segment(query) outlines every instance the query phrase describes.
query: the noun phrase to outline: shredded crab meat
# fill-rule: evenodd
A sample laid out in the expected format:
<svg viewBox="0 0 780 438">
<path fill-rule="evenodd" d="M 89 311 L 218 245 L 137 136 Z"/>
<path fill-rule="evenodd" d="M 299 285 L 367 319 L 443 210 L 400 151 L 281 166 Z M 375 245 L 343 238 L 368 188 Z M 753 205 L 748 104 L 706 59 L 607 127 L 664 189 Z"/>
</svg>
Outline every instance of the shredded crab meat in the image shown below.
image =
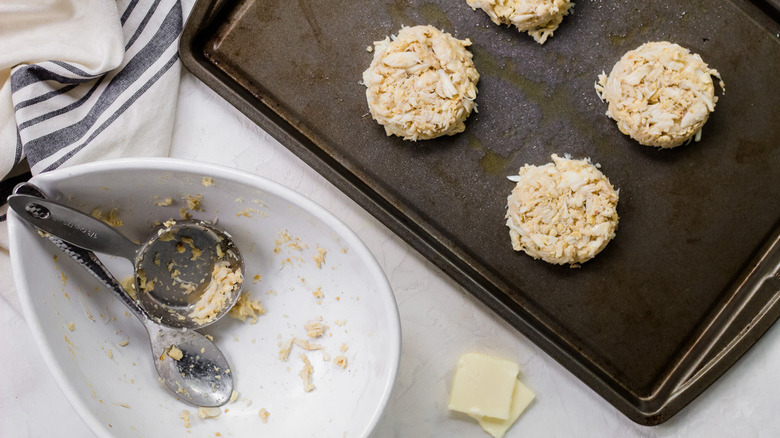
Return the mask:
<svg viewBox="0 0 780 438">
<path fill-rule="evenodd" d="M 251 324 L 256 324 L 258 320 L 258 316 L 265 314 L 265 310 L 259 300 L 251 300 L 247 293 L 242 293 L 234 306 L 229 310 L 228 315 L 233 318 L 245 321 L 249 318 Z"/>
<path fill-rule="evenodd" d="M 222 261 L 215 264 L 211 275 L 211 279 L 206 289 L 203 294 L 195 304 L 192 312 L 188 315 L 190 319 L 201 325 L 208 323 L 214 320 L 228 304 L 234 291 L 238 289 L 244 280 L 240 268 L 233 270 L 227 261 Z"/>
<path fill-rule="evenodd" d="M 466 0 L 467 4 L 475 10 L 479 8 L 486 12 L 493 22 L 499 25 L 504 24 L 516 26 L 519 31 L 526 32 L 540 44 L 544 44 L 549 37 L 551 37 L 562 21 L 563 17 L 568 14 L 574 4 L 569 0 Z"/>
<path fill-rule="evenodd" d="M 301 354 L 300 357 L 304 364 L 304 366 L 299 374 L 303 381 L 303 388 L 305 392 L 310 392 L 315 389 L 311 376 L 314 370 L 308 358 L 303 354 Z"/>
<path fill-rule="evenodd" d="M 374 42 L 375 49 L 373 61 L 363 75 L 369 109 L 373 118 L 384 127 L 388 136 L 395 135 L 411 141 L 430 139 L 445 135 L 452 135 L 465 131 L 465 119 L 476 109 L 477 84 L 479 75 L 472 61 L 472 54 L 465 48 L 471 44 L 470 40 L 459 40 L 431 26 L 402 27 L 397 36 Z"/>
<path fill-rule="evenodd" d="M 297 337 L 294 341 L 295 345 L 298 346 L 303 349 L 309 351 L 319 350 L 323 349 L 322 345 L 310 342 L 302 339 L 297 339 Z"/>
<path fill-rule="evenodd" d="M 721 88 L 725 94 L 725 85 L 717 70 L 709 68 L 698 54 L 693 54 L 687 49 L 671 42 L 649 42 L 625 54 L 615 65 L 609 75 L 602 73 L 595 87 L 600 98 L 609 104 L 606 115 L 617 121 L 618 129 L 643 145 L 670 148 L 682 145 L 692 139 L 699 140 L 703 126 L 714 109 L 718 98 L 714 93 L 713 76 L 719 79 Z"/>
<path fill-rule="evenodd" d="M 307 322 L 304 327 L 307 331 L 307 335 L 311 338 L 319 337 L 323 336 L 326 326 L 322 323 L 320 317 L 320 320 L 316 320 Z"/>
<path fill-rule="evenodd" d="M 288 358 L 292 348 L 293 344 L 296 340 L 296 339 L 297 338 L 293 337 L 283 345 L 279 352 L 279 359 L 285 361 L 287 361 Z"/>
<path fill-rule="evenodd" d="M 578 264 L 589 260 L 605 248 L 608 242 L 614 237 L 618 222 L 617 206 L 618 193 L 603 174 L 586 159 L 577 161 L 552 154 L 553 162 L 542 166 L 525 165 L 513 179 L 518 182 L 508 199 L 508 209 L 506 217 L 513 249 L 524 252 L 536 259 L 540 259 L 553 264 Z"/>
<path fill-rule="evenodd" d="M 198 407 L 198 417 L 202 419 L 213 418 L 218 417 L 221 413 L 220 408 L 216 407 Z"/>
</svg>

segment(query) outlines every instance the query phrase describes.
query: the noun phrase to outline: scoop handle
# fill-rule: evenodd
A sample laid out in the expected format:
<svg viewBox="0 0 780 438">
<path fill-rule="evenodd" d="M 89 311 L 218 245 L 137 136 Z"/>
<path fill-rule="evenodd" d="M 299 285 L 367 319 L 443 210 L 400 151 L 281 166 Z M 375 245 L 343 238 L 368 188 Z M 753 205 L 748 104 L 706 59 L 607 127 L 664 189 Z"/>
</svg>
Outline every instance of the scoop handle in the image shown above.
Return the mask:
<svg viewBox="0 0 780 438">
<path fill-rule="evenodd" d="M 93 252 L 67 242 L 51 233 L 47 237 L 53 244 L 73 259 L 107 288 L 113 292 L 134 315 L 140 319 L 145 326 L 149 324 L 151 317 L 124 289 Z M 21 183 L 15 187 L 14 192 L 17 195 L 26 194 L 40 200 L 45 198 L 45 194 L 35 186 L 29 183 Z"/>
<path fill-rule="evenodd" d="M 137 245 L 107 224 L 86 214 L 65 205 L 37 197 L 19 194 L 15 194 L 8 198 L 9 207 L 21 218 L 41 230 L 76 246 L 93 251 L 121 257 L 134 261 L 138 249 Z"/>
</svg>

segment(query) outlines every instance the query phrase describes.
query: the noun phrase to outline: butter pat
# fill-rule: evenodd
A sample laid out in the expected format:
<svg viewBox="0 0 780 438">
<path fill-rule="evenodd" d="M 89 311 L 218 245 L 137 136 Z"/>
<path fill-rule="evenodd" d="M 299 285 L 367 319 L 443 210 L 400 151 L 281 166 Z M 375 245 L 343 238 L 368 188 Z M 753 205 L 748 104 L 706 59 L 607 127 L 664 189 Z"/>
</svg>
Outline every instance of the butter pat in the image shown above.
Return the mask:
<svg viewBox="0 0 780 438">
<path fill-rule="evenodd" d="M 516 380 L 510 411 L 510 415 L 508 419 L 504 420 L 488 417 L 481 417 L 473 416 L 479 423 L 482 428 L 494 438 L 502 438 L 509 429 L 535 398 L 535 394 L 519 380 Z"/>
<path fill-rule="evenodd" d="M 454 379 L 448 409 L 479 417 L 489 417 L 501 420 L 509 420 L 513 396 L 519 371 L 519 365 L 514 362 L 476 353 L 466 353 L 459 359 Z"/>
</svg>

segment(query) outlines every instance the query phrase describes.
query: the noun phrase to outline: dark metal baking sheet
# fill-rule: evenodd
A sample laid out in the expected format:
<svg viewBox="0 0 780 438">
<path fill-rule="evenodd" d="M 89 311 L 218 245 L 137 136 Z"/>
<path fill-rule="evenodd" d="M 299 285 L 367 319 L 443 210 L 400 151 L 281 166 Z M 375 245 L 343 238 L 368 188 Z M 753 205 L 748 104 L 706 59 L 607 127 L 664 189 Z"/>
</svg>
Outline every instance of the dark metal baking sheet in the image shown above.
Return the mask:
<svg viewBox="0 0 780 438">
<path fill-rule="evenodd" d="M 362 2 L 338 0 L 201 0 L 196 3 L 182 37 L 180 54 L 186 67 L 393 230 L 631 419 L 642 424 L 659 424 L 677 413 L 723 373 L 778 319 L 780 240 L 780 27 L 750 1 L 704 0 L 638 2 L 626 0 L 580 2 L 543 47 L 511 28 L 495 26 L 482 11 L 472 11 L 463 0 Z M 430 24 L 473 42 L 474 62 L 480 73 L 478 111 L 468 119 L 466 133 L 414 144 L 389 136 L 369 117 L 360 75 L 373 58 L 365 47 L 406 25 Z M 620 191 L 618 235 L 599 256 L 577 269 L 549 265 L 512 250 L 503 218 L 512 183 L 505 178 L 526 163 L 545 164 L 553 153 L 592 158 Z M 652 40 L 669 40 L 690 48 L 721 73 L 728 88 L 704 129 L 702 141 L 672 150 L 643 147 L 621 134 L 594 92 L 593 82 L 627 51 Z"/>
</svg>

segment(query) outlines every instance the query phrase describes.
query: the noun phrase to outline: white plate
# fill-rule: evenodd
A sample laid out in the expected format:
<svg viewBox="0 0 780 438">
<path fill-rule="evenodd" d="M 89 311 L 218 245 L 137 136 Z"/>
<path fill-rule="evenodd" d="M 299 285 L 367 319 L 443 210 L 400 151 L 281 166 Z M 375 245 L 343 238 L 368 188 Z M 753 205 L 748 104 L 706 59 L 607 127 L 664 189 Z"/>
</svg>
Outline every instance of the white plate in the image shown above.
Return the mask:
<svg viewBox="0 0 780 438">
<path fill-rule="evenodd" d="M 26 318 L 48 366 L 68 399 L 97 435 L 114 437 L 199 436 L 352 437 L 367 436 L 376 424 L 390 396 L 400 357 L 400 322 L 394 297 L 386 278 L 371 253 L 353 232 L 327 211 L 293 191 L 256 176 L 228 168 L 173 159 L 133 159 L 93 163 L 46 173 L 31 180 L 53 198 L 89 213 L 96 206 L 107 212 L 116 207 L 124 224 L 119 230 L 134 239 L 146 237 L 155 222 L 179 217 L 185 195 L 202 196 L 202 209 L 192 216 L 213 221 L 231 233 L 245 258 L 245 289 L 267 309 L 254 325 L 227 317 L 203 331 L 211 334 L 232 365 L 239 400 L 225 405 L 217 419 L 198 419 L 197 409 L 174 398 L 157 379 L 143 326 L 84 270 L 11 213 L 8 220 L 13 271 Z M 294 336 L 324 345 L 323 351 L 307 351 L 295 346 L 286 362 L 279 359 L 280 345 Z M 130 263 L 121 259 L 100 256 L 119 280 L 132 274 Z M 299 354 L 306 354 L 314 369 L 312 379 L 316 389 L 305 393 L 299 373 L 304 366 Z M 323 338 L 308 339 L 303 325 L 320 317 L 328 327 Z M 347 358 L 347 369 L 339 368 L 332 359 L 341 354 Z M 186 429 L 180 414 L 185 409 L 191 414 L 190 429 Z M 318 267 L 314 256 L 325 249 L 324 262 Z M 155 205 L 165 197 L 175 200 L 172 206 Z M 265 408 L 270 414 L 265 424 L 257 413 Z M 203 177 L 213 177 L 214 186 L 203 185 Z M 320 300 L 313 295 L 318 288 L 324 296 Z M 284 232 L 293 240 L 285 243 Z"/>
</svg>

